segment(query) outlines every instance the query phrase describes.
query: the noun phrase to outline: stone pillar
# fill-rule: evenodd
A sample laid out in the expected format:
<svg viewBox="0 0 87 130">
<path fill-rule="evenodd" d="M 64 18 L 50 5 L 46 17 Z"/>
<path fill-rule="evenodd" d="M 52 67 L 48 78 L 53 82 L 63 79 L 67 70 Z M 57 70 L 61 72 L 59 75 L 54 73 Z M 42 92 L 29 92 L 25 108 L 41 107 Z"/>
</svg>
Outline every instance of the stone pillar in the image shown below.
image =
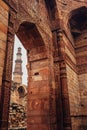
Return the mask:
<svg viewBox="0 0 87 130">
<path fill-rule="evenodd" d="M 63 130 L 71 130 L 71 125 L 70 110 L 69 97 L 68 93 L 67 78 L 66 65 L 65 61 L 63 61 L 59 63 L 60 65 L 60 81 L 61 89 L 62 103 L 63 117 Z"/>
<path fill-rule="evenodd" d="M 4 97 L 3 93 L 3 89 L 4 89 L 2 82 L 2 79 L 4 71 L 4 67 L 5 63 L 4 64 L 5 58 L 6 48 L 7 38 L 8 24 L 9 11 L 9 7 L 2 1 L 0 1 L 0 128 L 1 130 L 2 118 L 2 109 L 3 105 L 2 94 Z M 5 125 L 4 122 L 3 124 Z"/>
<path fill-rule="evenodd" d="M 68 92 L 67 77 L 66 67 L 65 54 L 65 50 L 64 52 L 65 46 L 63 40 L 63 34 L 62 30 L 58 30 L 57 33 L 57 38 L 58 42 L 60 49 L 59 47 L 59 52 L 61 59 L 59 63 L 60 69 L 60 80 L 61 90 L 62 104 L 63 118 L 63 130 L 71 130 L 72 128 L 71 127 L 71 123 L 70 110 L 69 97 Z"/>
<path fill-rule="evenodd" d="M 54 49 L 54 56 L 55 72 L 56 70 L 55 77 L 56 87 L 57 91 L 56 92 L 58 91 L 56 98 L 58 110 L 57 108 L 57 121 L 61 123 L 58 123 L 58 129 L 61 130 L 59 129 L 64 130 L 70 130 L 72 129 L 71 126 L 70 110 L 69 97 L 68 93 L 67 78 L 66 66 L 65 57 L 64 46 L 63 37 L 63 33 L 62 31 L 57 29 L 58 30 L 53 31 L 53 35 Z M 59 103 L 58 101 L 59 98 Z M 59 75 L 59 79 L 58 77 Z"/>
<path fill-rule="evenodd" d="M 14 29 L 13 31 L 15 16 L 15 14 L 11 9 L 9 13 L 9 17 L 8 32 L 7 38 L 6 53 L 5 59 L 3 78 L 2 84 L 1 97 L 1 110 L 0 117 L 1 115 L 0 119 L 1 117 L 0 124 L 0 129 L 3 130 L 7 130 L 8 128 L 8 119 L 9 111 L 10 95 L 11 84 L 12 72 L 12 68 L 13 54 L 14 38 Z"/>
<path fill-rule="evenodd" d="M 53 54 L 54 60 L 54 68 L 55 82 L 55 87 L 56 101 L 56 110 L 57 124 L 57 129 L 59 130 L 63 130 L 63 119 L 62 104 L 62 97 L 61 92 L 60 77 L 60 68 L 59 61 L 60 63 L 59 54 L 60 56 L 59 48 L 60 48 L 58 43 L 57 40 L 58 42 L 57 35 L 57 30 L 53 30 L 55 31 L 52 31 L 53 37 L 53 44 L 54 50 Z"/>
<path fill-rule="evenodd" d="M 54 88 L 52 82 L 52 74 L 53 68 L 51 58 L 52 55 L 48 52 L 47 53 L 46 47 L 42 46 L 40 47 L 38 47 L 31 50 L 30 51 L 28 55 L 28 62 L 29 78 L 28 95 L 28 109 L 27 118 L 28 122 L 27 129 L 34 130 L 43 130 L 41 129 L 48 130 L 57 130 L 56 113 L 55 99 L 55 95 Z M 48 50 L 50 49 L 48 48 L 47 48 Z"/>
</svg>

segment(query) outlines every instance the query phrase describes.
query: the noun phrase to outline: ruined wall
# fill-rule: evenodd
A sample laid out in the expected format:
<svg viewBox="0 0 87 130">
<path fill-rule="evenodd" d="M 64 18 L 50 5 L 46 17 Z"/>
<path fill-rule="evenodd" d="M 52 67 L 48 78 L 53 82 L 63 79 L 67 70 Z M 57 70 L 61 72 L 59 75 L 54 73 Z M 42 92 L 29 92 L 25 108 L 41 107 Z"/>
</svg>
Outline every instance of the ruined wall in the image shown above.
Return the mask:
<svg viewBox="0 0 87 130">
<path fill-rule="evenodd" d="M 4 94 L 3 93 L 4 86 L 2 85 L 3 79 L 4 75 L 3 77 L 4 71 L 4 66 L 6 63 L 5 59 L 6 55 L 7 40 L 8 25 L 9 11 L 9 7 L 2 1 L 0 1 L 0 126 L 1 124 L 1 116 L 5 117 L 3 118 L 4 122 L 7 120 L 8 116 L 8 114 L 4 112 L 5 113 L 2 112 L 3 106 L 2 101 L 4 100 L 2 98 Z M 5 92 L 5 96 L 7 100 L 9 96 L 6 94 L 6 90 Z M 6 100 L 4 104 L 9 101 Z M 8 123 L 4 124 L 7 125 L 7 124 Z"/>
<path fill-rule="evenodd" d="M 73 68 L 69 68 L 71 67 L 67 65 L 66 69 L 67 67 L 67 77 L 68 83 L 67 81 L 68 85 L 69 98 L 70 104 L 70 112 L 71 116 L 72 128 L 73 130 L 77 130 L 79 125 L 78 114 L 79 116 L 79 111 L 80 107 L 79 109 L 80 103 L 80 99 L 79 90 L 78 77 L 76 73 L 71 69 Z"/>
<path fill-rule="evenodd" d="M 8 23 L 9 8 L 8 7 L 3 1 L 0 1 L 0 97 L 1 95 L 1 90 L 2 80 L 4 65 L 5 59 L 6 49 L 7 37 Z"/>
<path fill-rule="evenodd" d="M 28 129 L 34 130 L 35 129 L 45 129 L 47 130 L 52 128 L 55 129 L 57 128 L 56 119 L 55 117 L 56 107 L 52 107 L 55 106 L 55 93 L 53 93 L 53 90 L 55 90 L 52 76 L 53 74 L 52 52 L 51 48 L 52 46 L 52 35 L 50 30 L 48 16 L 47 11 L 45 6 L 45 2 L 43 0 L 39 1 L 31 1 L 33 0 L 26 2 L 28 1 L 22 2 L 24 1 L 19 1 L 19 6 L 18 11 L 19 9 L 18 18 L 19 22 L 21 22 L 25 20 L 26 17 L 26 21 L 29 21 L 35 23 L 36 26 L 43 39 L 42 39 L 43 41 L 40 41 L 39 39 L 37 30 L 33 31 L 33 34 L 31 30 L 31 34 L 36 35 L 34 38 L 33 43 L 31 43 L 28 47 L 27 40 L 25 40 L 26 42 L 26 44 L 24 45 L 26 49 L 29 49 L 28 56 L 28 62 L 29 60 L 28 66 L 29 72 L 29 76 L 28 81 L 29 79 L 28 98 L 28 111 L 27 115 L 28 123 Z M 25 9 L 28 13 L 29 17 L 23 12 Z M 24 4 L 25 2 L 25 6 Z M 32 39 L 32 37 L 30 38 Z M 44 41 L 44 43 L 42 42 Z M 27 4 L 28 3 L 30 4 Z M 21 8 L 22 7 L 24 8 Z"/>
<path fill-rule="evenodd" d="M 28 128 L 32 130 L 36 128 L 37 129 L 45 129 L 47 130 L 51 128 L 56 129 L 57 127 L 57 125 L 52 123 L 56 122 L 55 114 L 56 110 L 55 103 L 55 93 L 51 94 L 50 92 L 55 90 L 54 82 L 52 86 L 49 87 L 49 85 L 51 85 L 51 82 L 52 78 L 50 76 L 50 69 L 52 70 L 52 65 L 50 66 L 51 68 L 49 69 L 49 61 L 47 57 L 48 53 L 47 55 L 46 49 L 43 46 L 36 49 L 32 49 L 28 55 L 30 63 L 28 67 L 28 69 L 31 68 L 30 72 L 29 70 L 29 75 L 31 78 L 29 80 L 29 84 L 28 93 L 29 91 L 28 102 L 29 102 L 28 107 L 29 112 L 28 113 Z M 51 126 L 50 124 L 51 121 Z"/>
<path fill-rule="evenodd" d="M 77 61 L 78 73 L 79 73 L 78 77 L 79 81 L 80 95 L 81 99 L 80 104 L 80 110 L 79 114 L 83 116 L 82 121 L 84 123 L 81 123 L 81 127 L 85 129 L 83 130 L 87 129 L 87 30 L 85 30 L 84 33 L 79 36 L 76 40 L 76 45 L 78 49 L 76 49 L 76 55 Z"/>
<path fill-rule="evenodd" d="M 36 1 L 32 0 L 27 1 L 29 0 L 24 1 L 26 0 L 19 1 L 21 0 L 18 0 L 18 2 L 14 2 L 14 0 L 10 0 L 13 1 L 9 3 L 12 5 L 12 3 L 14 4 L 13 5 L 18 12 L 17 15 L 17 20 L 15 24 L 15 26 L 16 32 L 17 30 L 19 27 L 19 26 L 22 22 L 26 22 L 26 21 L 28 22 L 35 23 L 43 39 L 43 41 L 46 42 L 44 43 L 48 45 L 49 39 L 53 37 L 52 36 L 49 24 L 48 14 L 46 9 L 45 2 L 42 0 L 39 1 L 35 0 Z M 47 37 L 49 38 L 46 38 Z"/>
<path fill-rule="evenodd" d="M 72 128 L 73 130 L 82 129 L 87 129 L 86 126 L 86 120 L 87 110 L 86 105 L 87 107 L 86 99 L 87 101 L 86 94 L 84 97 L 83 91 L 86 92 L 86 87 L 87 81 L 86 77 L 87 69 L 86 65 L 87 67 L 86 59 L 87 43 L 86 38 L 87 36 L 86 29 L 83 34 L 81 34 L 78 38 L 74 38 L 71 33 L 71 29 L 70 24 L 68 21 L 70 18 L 72 14 L 71 15 L 71 11 L 78 8 L 83 6 L 87 6 L 87 2 L 78 0 L 80 1 L 73 0 L 75 1 L 69 0 L 71 1 L 65 0 L 67 1 L 61 0 L 63 1 L 58 0 L 57 2 L 57 6 L 59 10 L 60 23 L 61 27 L 64 31 L 65 38 L 64 36 L 63 40 L 64 38 L 65 50 L 66 55 L 65 58 L 67 63 L 66 67 L 67 73 L 67 79 L 68 89 L 70 105 L 70 112 L 71 116 Z M 73 33 L 77 33 L 75 29 Z M 79 25 L 78 29 L 80 27 Z M 85 27 L 84 27 L 85 29 L 87 28 Z"/>
<path fill-rule="evenodd" d="M 46 9 L 45 4 L 43 0 L 39 1 L 29 0 L 31 1 L 25 0 L 27 1 L 21 0 L 23 1 L 17 0 L 19 1 L 9 0 L 5 0 L 5 1 L 9 6 L 10 4 L 10 12 L 9 27 L 8 40 L 9 38 L 8 45 L 9 45 L 7 49 L 8 50 L 9 50 L 7 54 L 8 59 L 6 59 L 7 63 L 6 68 L 6 78 L 10 80 L 9 81 L 10 83 L 11 73 L 10 69 L 12 65 L 12 53 L 13 43 L 12 45 L 14 34 L 16 33 L 26 49 L 28 53 L 28 63 L 29 75 L 28 79 L 29 83 L 28 96 L 28 111 L 27 115 L 28 129 L 34 130 L 37 129 L 47 129 L 45 130 L 52 129 L 57 129 L 56 116 L 55 118 L 56 113 L 55 100 L 55 93 L 54 79 L 53 75 L 54 75 L 53 71 L 52 46 L 52 36 L 49 25 L 48 15 Z M 2 120 L 1 124 L 1 128 L 5 128 L 8 127 L 4 125 L 4 121 Z M 6 82 L 5 86 L 9 88 L 9 84 Z M 5 105 L 7 111 L 8 104 Z M 8 89 L 7 93 L 10 94 L 10 92 Z M 6 100 L 4 97 L 4 101 Z"/>
<path fill-rule="evenodd" d="M 14 129 L 26 129 L 27 127 L 27 86 L 23 85 L 20 86 L 20 85 L 14 82 L 12 82 L 11 93 L 10 101 L 9 114 L 9 122 L 8 120 L 9 125 L 8 126 L 9 130 Z"/>
<path fill-rule="evenodd" d="M 80 96 L 79 92 L 79 87 L 78 76 L 76 66 L 76 60 L 75 51 L 72 44 L 70 42 L 64 34 L 63 41 L 65 45 L 65 51 L 64 49 L 65 53 L 66 67 L 67 78 L 68 92 L 69 96 L 70 110 L 71 120 L 72 124 L 72 128 L 73 130 L 77 130 L 79 125 L 79 123 L 78 118 L 75 117 L 78 117 L 79 114 Z"/>
<path fill-rule="evenodd" d="M 64 1 L 66 0 L 56 0 L 58 9 L 59 11 L 59 16 L 61 20 L 61 23 L 60 23 L 65 29 L 69 35 L 70 38 L 70 33 L 68 32 L 70 32 L 67 27 L 69 24 L 68 25 L 68 20 L 71 15 L 70 11 L 71 12 L 73 10 L 83 6 L 86 6 L 87 4 L 86 0 L 72 0 L 74 1 L 71 0 L 67 1 L 69 0 Z M 64 20 L 64 25 L 63 23 Z M 72 38 L 71 37 L 71 39 L 72 39 Z"/>
<path fill-rule="evenodd" d="M 27 86 L 25 85 L 20 84 L 22 85 L 20 85 L 14 82 L 12 82 L 11 92 L 10 99 L 10 103 L 14 103 L 22 105 L 26 107 L 27 101 L 27 95 L 26 97 L 27 93 Z"/>
<path fill-rule="evenodd" d="M 82 54 L 85 55 L 86 60 L 86 52 L 84 50 L 87 48 L 83 48 L 83 51 L 81 50 L 81 53 L 79 53 L 80 49 L 76 46 L 76 42 L 71 33 L 69 20 L 72 14 L 71 11 L 75 9 L 83 6 L 87 6 L 86 0 L 82 1 L 82 0 L 77 1 L 77 0 L 70 1 L 66 0 L 56 0 L 52 1 L 48 0 L 43 1 L 43 0 L 37 1 L 39 0 L 15 0 L 17 1 L 11 0 L 3 0 L 8 4 L 10 8 L 9 26 L 8 39 L 7 55 L 6 61 L 7 63 L 5 67 L 6 71 L 5 74 L 6 78 L 4 78 L 4 89 L 8 96 L 10 95 L 9 87 L 11 76 L 12 57 L 13 39 L 15 32 L 19 38 L 22 42 L 28 53 L 28 65 L 29 75 L 28 79 L 30 83 L 28 91 L 28 103 L 29 101 L 28 108 L 28 129 L 34 130 L 37 129 L 43 129 L 48 130 L 52 129 L 54 130 L 62 128 L 60 130 L 67 129 L 71 129 L 71 124 L 73 130 L 86 129 L 86 109 L 82 106 L 87 104 L 85 102 L 86 96 L 84 97 L 79 95 L 79 87 L 82 94 L 82 86 L 87 87 L 85 83 L 86 83 L 86 78 L 85 81 L 80 80 L 87 74 L 79 72 L 81 71 L 83 72 L 83 67 L 87 65 L 85 63 L 81 69 L 81 63 L 79 63 L 82 58 Z M 7 128 L 6 122 L 7 122 L 6 116 L 4 114 L 4 110 L 8 111 L 8 101 L 5 103 L 6 99 L 5 94 L 2 103 L 3 103 L 2 110 L 3 115 L 1 123 L 2 127 L 0 128 Z M 85 98 L 84 103 L 80 107 L 79 102 L 80 97 L 83 102 L 83 98 Z M 54 39 L 52 44 L 52 32 L 53 34 L 53 39 Z M 84 71 L 87 70 L 86 66 Z M 54 71 L 52 70 L 54 66 Z M 55 74 L 55 79 L 53 78 Z M 56 80 L 56 85 L 54 84 Z M 85 111 L 83 114 L 83 109 Z M 85 52 L 84 54 L 82 52 Z M 60 102 L 57 101 L 60 100 Z M 71 120 L 70 118 L 71 115 Z"/>
</svg>

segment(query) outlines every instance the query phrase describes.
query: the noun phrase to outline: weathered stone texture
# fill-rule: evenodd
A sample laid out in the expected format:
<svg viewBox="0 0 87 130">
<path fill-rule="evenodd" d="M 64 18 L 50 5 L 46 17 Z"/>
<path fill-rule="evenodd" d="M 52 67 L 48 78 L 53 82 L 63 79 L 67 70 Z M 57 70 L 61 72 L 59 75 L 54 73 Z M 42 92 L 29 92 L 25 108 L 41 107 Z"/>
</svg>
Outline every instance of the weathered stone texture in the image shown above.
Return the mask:
<svg viewBox="0 0 87 130">
<path fill-rule="evenodd" d="M 6 51 L 7 53 L 6 65 L 5 67 L 6 71 L 5 75 L 6 77 L 4 80 L 10 81 L 11 78 L 12 52 L 14 36 L 14 33 L 16 33 L 26 49 L 28 53 L 28 63 L 27 67 L 28 71 L 28 79 L 29 83 L 28 92 L 28 114 L 27 112 L 28 118 L 28 129 L 33 130 L 37 129 L 40 130 L 44 129 L 47 130 L 55 130 L 59 129 L 64 130 L 86 130 L 87 128 L 86 121 L 87 113 L 86 109 L 87 105 L 86 100 L 86 83 L 87 85 L 86 79 L 87 71 L 87 14 L 87 4 L 86 0 L 55 0 L 15 0 L 17 1 L 11 0 L 4 0 L 9 6 L 10 10 L 9 21 L 8 46 Z M 1 10 L 0 17 L 1 25 L 4 24 L 5 26 L 0 27 L 1 40 L 6 40 L 6 30 L 7 24 L 6 20 L 7 14 L 6 12 L 2 14 Z M 9 93 L 7 88 L 5 87 L 10 85 L 5 82 L 4 105 L 6 106 L 3 110 L 8 110 L 6 104 L 5 100 L 6 96 L 5 93 L 9 98 Z M 85 95 L 82 95 L 83 87 L 85 88 Z M 2 118 L 5 119 L 5 115 L 4 112 Z M 4 60 L 1 54 L 1 58 Z M 6 46 L 3 44 L 4 48 Z M 5 9 L 7 11 L 6 6 Z M 81 19 L 83 16 L 83 20 Z M 2 67 L 0 70 L 2 71 Z"/>
<path fill-rule="evenodd" d="M 27 117 L 26 119 L 27 113 L 27 86 L 21 84 L 19 85 L 20 84 L 16 82 L 12 82 L 11 91 L 10 103 L 9 114 L 9 130 L 14 129 L 21 129 L 19 128 L 24 129 L 22 128 L 26 129 L 27 125 Z"/>
<path fill-rule="evenodd" d="M 85 23 L 83 23 L 76 25 L 79 27 L 73 26 L 73 28 L 71 23 L 69 23 L 72 16 L 72 22 L 73 20 L 75 24 L 74 18 L 78 17 L 78 16 L 83 19 L 85 13 L 84 12 L 81 16 L 81 12 L 79 12 L 78 10 L 77 15 L 74 16 L 75 11 L 72 10 L 78 9 L 77 10 L 81 7 L 85 7 L 87 6 L 87 2 L 78 0 L 80 1 L 73 0 L 75 1 L 69 0 L 71 1 L 65 0 L 67 1 L 61 0 L 63 1 L 58 0 L 57 2 L 57 6 L 59 10 L 59 15 L 61 28 L 64 30 L 64 33 L 66 37 L 62 38 L 64 39 L 65 47 L 66 56 L 65 56 L 67 64 L 67 68 L 66 66 L 67 72 L 67 77 L 68 89 L 69 95 L 70 107 L 70 111 L 72 122 L 72 128 L 73 130 L 82 129 L 86 129 L 86 127 L 87 127 L 85 123 L 86 123 L 86 111 L 87 113 L 86 106 L 87 106 L 86 99 L 82 98 L 84 97 L 80 95 L 82 89 L 79 88 L 83 88 L 82 86 L 86 85 L 86 79 L 82 76 L 85 75 L 86 75 L 87 71 L 87 35 L 87 28 L 85 27 Z M 81 31 L 80 29 L 82 29 L 82 32 L 77 36 L 75 38 L 73 34 L 77 33 L 78 30 Z M 80 107 L 81 99 L 83 103 L 84 102 L 85 105 L 82 105 L 83 110 L 82 111 L 84 113 L 81 113 L 81 106 Z M 85 124 L 84 122 L 82 126 L 82 120 L 84 120 Z M 86 88 L 83 90 L 86 91 Z M 87 18 L 85 19 L 86 21 L 87 19 Z M 70 32 L 71 30 L 72 34 Z M 74 48 L 75 46 L 75 50 Z M 79 73 L 79 77 L 78 75 Z M 86 22 L 87 24 L 87 21 Z M 72 28 L 74 29 L 71 29 Z"/>
<path fill-rule="evenodd" d="M 87 115 L 87 74 L 82 74 L 77 77 L 79 77 L 79 81 L 80 93 L 81 98 L 80 105 L 80 114 L 83 115 Z"/>
<path fill-rule="evenodd" d="M 45 7 L 45 2 L 42 0 L 38 1 L 40 2 L 32 0 L 28 1 L 29 0 L 23 1 L 25 0 L 20 1 L 20 0 L 18 2 L 18 7 L 17 5 L 18 9 L 18 13 L 19 12 L 17 16 L 18 21 L 17 19 L 18 24 L 14 25 L 16 26 L 16 29 L 20 26 L 18 25 L 25 21 L 35 23 L 42 37 L 45 42 L 45 44 L 48 44 L 49 40 L 49 37 L 52 37 L 51 31 L 49 25 L 49 21 L 47 11 Z M 46 37 L 48 34 L 48 40 Z"/>
<path fill-rule="evenodd" d="M 71 67 L 67 65 L 66 70 L 67 68 L 67 76 L 68 90 L 69 94 L 70 108 L 70 113 L 71 117 L 72 127 L 73 130 L 77 130 L 79 126 L 81 123 L 80 121 L 79 123 L 79 119 L 82 120 L 79 118 L 80 110 L 80 96 L 79 83 L 77 73 L 73 71 Z"/>
<path fill-rule="evenodd" d="M 71 116 L 74 116 L 78 114 L 79 112 L 80 97 L 79 90 L 79 86 L 77 74 L 67 65 L 67 76 L 68 84 L 69 96 L 70 104 Z"/>
<path fill-rule="evenodd" d="M 0 97 L 1 95 L 1 89 L 2 81 L 3 71 L 5 59 L 6 48 L 7 36 L 8 22 L 8 13 L 9 9 L 7 5 L 2 1 L 0 1 Z"/>
</svg>

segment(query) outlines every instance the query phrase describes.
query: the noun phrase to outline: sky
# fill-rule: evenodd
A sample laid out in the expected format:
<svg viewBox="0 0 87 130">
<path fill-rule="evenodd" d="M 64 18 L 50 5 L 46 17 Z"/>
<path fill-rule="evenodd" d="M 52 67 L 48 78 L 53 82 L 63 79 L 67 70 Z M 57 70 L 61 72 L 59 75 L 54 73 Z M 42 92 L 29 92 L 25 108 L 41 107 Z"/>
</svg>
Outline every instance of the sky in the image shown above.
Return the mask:
<svg viewBox="0 0 87 130">
<path fill-rule="evenodd" d="M 15 34 L 14 48 L 13 62 L 13 66 L 12 73 L 14 72 L 15 63 L 17 50 L 18 50 L 18 47 L 21 47 L 22 57 L 22 62 L 23 60 L 22 66 L 22 70 L 23 74 L 22 79 L 22 84 L 27 85 L 27 79 L 28 75 L 27 77 L 27 71 L 26 67 L 27 63 L 27 55 L 25 54 L 27 54 L 25 49 L 20 41 Z M 13 76 L 12 74 L 12 78 L 13 80 Z"/>
</svg>

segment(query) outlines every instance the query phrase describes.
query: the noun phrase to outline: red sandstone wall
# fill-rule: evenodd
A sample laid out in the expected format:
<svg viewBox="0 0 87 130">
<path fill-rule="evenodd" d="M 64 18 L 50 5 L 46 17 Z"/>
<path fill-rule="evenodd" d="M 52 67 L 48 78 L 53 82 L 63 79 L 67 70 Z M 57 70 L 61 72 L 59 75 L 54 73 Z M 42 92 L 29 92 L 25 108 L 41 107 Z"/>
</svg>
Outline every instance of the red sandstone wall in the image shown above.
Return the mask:
<svg viewBox="0 0 87 130">
<path fill-rule="evenodd" d="M 80 114 L 83 115 L 87 115 L 87 74 L 83 74 L 79 75 L 79 81 L 80 93 L 81 99 L 80 106 L 81 110 L 80 108 Z"/>
<path fill-rule="evenodd" d="M 79 106 L 80 102 L 79 85 L 77 72 L 76 67 L 76 62 L 75 51 L 72 45 L 66 37 L 64 35 L 63 39 L 65 44 L 65 51 L 64 49 L 65 53 L 65 58 L 67 65 L 66 64 L 67 77 L 68 93 L 69 94 L 70 110 L 71 119 L 72 125 L 72 130 L 78 130 L 78 128 L 80 121 L 79 123 L 77 115 L 78 116 L 79 114 Z M 77 118 L 75 118 L 76 116 Z"/>
<path fill-rule="evenodd" d="M 87 73 L 83 73 L 85 74 L 81 74 L 77 77 L 79 77 L 79 81 L 80 93 L 81 98 L 80 105 L 80 109 L 79 114 L 83 116 L 82 120 L 81 121 L 81 127 L 85 128 L 83 129 L 86 130 L 87 128 Z M 86 64 L 86 66 L 87 66 L 87 65 Z M 84 67 L 83 68 L 84 70 Z"/>
<path fill-rule="evenodd" d="M 87 129 L 86 124 L 87 124 L 86 119 L 87 121 L 87 97 L 86 93 L 87 87 L 87 66 L 86 68 L 87 64 L 87 39 L 86 41 L 87 34 L 83 34 L 74 41 L 70 33 L 70 27 L 68 21 L 71 16 L 71 11 L 78 8 L 83 6 L 87 6 L 87 4 L 86 0 L 78 0 L 80 1 L 75 0 L 71 1 L 73 0 L 57 0 L 57 5 L 59 13 L 59 17 L 61 20 L 60 24 L 62 28 L 63 29 L 65 30 L 67 37 L 67 38 L 64 37 L 65 48 L 66 56 L 65 55 L 67 64 L 66 68 L 67 70 L 67 79 L 69 95 L 70 106 L 70 110 L 72 122 L 72 129 L 74 130 Z M 74 46 L 76 49 L 76 50 L 73 48 Z M 79 69 L 76 69 L 76 65 L 77 67 Z M 72 44 L 73 46 L 70 45 Z M 82 116 L 83 114 L 83 118 Z"/>
<path fill-rule="evenodd" d="M 26 41 L 26 37 L 24 35 L 20 35 L 21 38 L 25 48 L 29 50 L 28 51 L 30 50 L 30 53 L 28 58 L 29 62 L 28 64 L 29 68 L 29 77 L 28 100 L 28 117 L 27 115 L 28 123 L 28 129 L 34 130 L 35 129 L 44 129 L 48 130 L 51 126 L 53 129 L 57 129 L 56 120 L 55 114 L 56 114 L 55 100 L 55 93 L 53 93 L 53 89 L 55 89 L 53 75 L 53 71 L 52 52 L 51 48 L 52 46 L 52 36 L 49 25 L 48 23 L 49 23 L 47 12 L 45 6 L 45 4 L 43 0 L 39 1 L 29 0 L 17 0 L 19 1 L 9 0 L 11 1 L 6 0 L 7 4 L 9 1 L 10 7 L 11 5 L 9 24 L 9 29 L 8 42 L 8 46 L 7 50 L 12 50 L 7 53 L 8 60 L 7 58 L 7 65 L 5 66 L 7 70 L 6 73 L 6 77 L 7 77 L 6 81 L 7 81 L 8 77 L 10 82 L 10 78 L 11 72 L 9 67 L 11 67 L 12 62 L 10 58 L 11 58 L 13 45 L 14 33 L 18 33 L 17 32 L 21 23 L 25 22 L 25 21 L 30 24 L 30 23 L 34 23 L 36 27 L 32 32 L 31 35 L 31 37 L 27 36 L 28 37 Z M 31 30 L 31 28 L 26 29 L 26 24 L 25 26 L 25 30 L 21 30 L 21 32 L 25 32 L 27 30 Z M 5 121 L 3 121 L 2 128 L 6 128 L 7 126 L 3 125 L 6 124 Z M 8 107 L 7 101 L 6 103 L 5 107 L 6 111 L 8 111 L 7 107 Z M 4 103 L 6 100 L 6 98 L 4 94 Z M 4 87 L 6 90 L 7 86 L 9 87 L 9 83 L 8 85 Z M 9 95 L 9 90 L 8 90 L 6 94 Z M 42 42 L 41 40 L 40 33 L 42 37 Z M 3 120 L 5 116 L 6 115 L 3 115 Z M 35 46 L 32 47 L 32 44 L 33 45 Z M 31 46 L 30 47 L 30 42 L 31 44 Z M 39 46 L 44 45 L 41 47 Z M 38 71 L 38 74 L 34 74 L 37 73 Z M 28 33 L 25 34 L 28 35 Z M 45 50 L 43 49 L 44 47 L 45 49 Z M 33 42 L 31 43 L 32 40 Z M 38 44 L 38 48 L 37 46 Z"/>
<path fill-rule="evenodd" d="M 49 43 L 49 39 L 52 38 L 52 34 L 50 28 L 49 22 L 48 15 L 45 4 L 45 1 L 41 0 L 40 1 L 34 0 L 18 0 L 17 7 L 18 7 L 17 10 L 18 10 L 17 17 L 17 24 L 16 22 L 15 28 L 17 29 L 19 25 L 20 24 L 25 21 L 35 23 L 39 31 L 40 32 L 44 42 L 48 45 Z M 13 0 L 13 4 L 14 2 L 14 0 Z"/>
<path fill-rule="evenodd" d="M 2 81 L 3 71 L 5 59 L 5 55 L 6 47 L 7 36 L 8 24 L 8 15 L 9 9 L 7 5 L 2 1 L 0 1 L 0 95 L 1 93 L 1 89 Z"/>
<path fill-rule="evenodd" d="M 16 32 L 19 27 L 20 24 L 25 21 L 35 23 L 35 24 L 40 32 L 43 39 L 47 48 L 46 49 L 51 51 L 47 51 L 47 55 L 44 60 L 44 56 L 46 55 L 46 51 L 44 51 L 43 55 L 42 53 L 35 50 L 31 50 L 29 60 L 31 60 L 31 63 L 29 67 L 30 67 L 31 71 L 29 72 L 31 77 L 29 77 L 31 83 L 30 84 L 29 93 L 29 97 L 28 101 L 29 101 L 28 107 L 29 113 L 28 112 L 30 118 L 28 120 L 28 127 L 33 130 L 34 129 L 47 129 L 47 130 L 51 127 L 56 130 L 57 128 L 55 124 L 56 120 L 55 111 L 56 106 L 55 105 L 55 93 L 53 93 L 53 88 L 55 91 L 55 86 L 53 76 L 53 70 L 51 70 L 53 66 L 51 47 L 49 45 L 52 37 L 51 32 L 49 25 L 49 22 L 47 13 L 44 2 L 43 0 L 39 1 L 30 0 L 19 0 L 15 2 L 14 0 L 10 0 L 13 9 L 15 7 L 17 11 L 17 20 L 14 27 Z M 80 130 L 79 126 L 82 121 L 82 117 L 79 117 L 78 112 L 79 114 L 79 108 L 81 112 L 83 112 L 85 108 L 82 111 L 79 106 L 79 85 L 85 86 L 84 85 L 86 82 L 86 78 L 84 82 L 80 80 L 82 79 L 84 75 L 83 74 L 79 75 L 79 79 L 80 83 L 78 83 L 78 78 L 76 66 L 76 58 L 75 51 L 72 45 L 72 42 L 74 46 L 75 45 L 72 38 L 70 32 L 68 27 L 67 29 L 68 23 L 68 18 L 70 15 L 70 11 L 71 11 L 76 8 L 86 5 L 86 1 L 78 0 L 80 1 L 74 0 L 75 1 L 69 0 L 57 0 L 57 5 L 59 13 L 60 23 L 61 29 L 65 30 L 67 36 L 63 36 L 63 41 L 65 46 L 62 51 L 63 52 L 64 50 L 65 54 L 65 57 L 64 57 L 67 64 L 66 66 L 67 74 L 67 82 L 69 95 L 70 107 L 70 112 L 72 119 L 72 129 L 75 130 Z M 13 13 L 14 15 L 16 14 L 12 12 L 10 22 L 12 22 L 11 25 L 14 25 L 14 20 Z M 86 104 L 85 101 L 86 101 L 86 97 L 85 96 L 84 104 Z M 80 66 L 79 68 L 78 66 L 78 70 L 81 70 Z M 81 101 L 83 101 L 83 97 L 81 97 Z M 86 120 L 84 120 L 84 124 L 86 124 Z M 9 52 L 8 57 L 11 56 Z M 37 114 L 39 115 L 37 121 Z M 77 60 L 79 56 L 80 55 L 77 55 Z M 40 74 L 34 74 L 38 72 Z M 38 124 L 40 125 L 34 125 L 36 124 L 34 123 Z M 81 53 L 80 56 L 82 55 Z M 85 87 L 86 89 L 86 84 Z M 86 111 L 85 114 L 86 116 Z"/>
<path fill-rule="evenodd" d="M 79 73 L 78 77 L 79 81 L 80 95 L 81 98 L 80 103 L 80 110 L 79 114 L 83 116 L 82 121 L 83 123 L 80 125 L 84 127 L 84 129 L 87 129 L 87 34 L 85 30 L 84 34 L 80 35 L 77 39 L 76 41 L 76 45 L 78 49 L 76 51 L 77 62 L 78 72 Z"/>
<path fill-rule="evenodd" d="M 74 116 L 78 114 L 79 112 L 79 105 L 80 101 L 79 90 L 78 77 L 76 73 L 70 68 L 71 67 L 67 65 L 67 74 L 68 84 L 69 96 L 70 104 L 71 116 Z"/>
<path fill-rule="evenodd" d="M 69 16 L 70 18 L 71 13 L 69 13 L 73 10 L 83 6 L 86 6 L 87 4 L 86 0 L 81 1 L 83 0 L 72 0 L 74 1 L 70 0 L 57 0 L 57 6 L 59 10 L 59 16 L 61 19 L 62 20 L 63 19 L 64 20 L 64 24 L 63 24 L 66 29 L 68 27 L 66 26 L 68 21 Z"/>
<path fill-rule="evenodd" d="M 78 119 L 79 112 L 80 100 L 79 90 L 78 77 L 76 73 L 70 68 L 71 67 L 67 65 L 67 76 L 68 90 L 69 94 L 70 108 L 71 119 L 72 125 L 72 130 L 78 130 L 78 127 L 80 122 L 78 121 L 79 117 Z M 77 118 L 75 118 L 76 115 Z"/>
</svg>

